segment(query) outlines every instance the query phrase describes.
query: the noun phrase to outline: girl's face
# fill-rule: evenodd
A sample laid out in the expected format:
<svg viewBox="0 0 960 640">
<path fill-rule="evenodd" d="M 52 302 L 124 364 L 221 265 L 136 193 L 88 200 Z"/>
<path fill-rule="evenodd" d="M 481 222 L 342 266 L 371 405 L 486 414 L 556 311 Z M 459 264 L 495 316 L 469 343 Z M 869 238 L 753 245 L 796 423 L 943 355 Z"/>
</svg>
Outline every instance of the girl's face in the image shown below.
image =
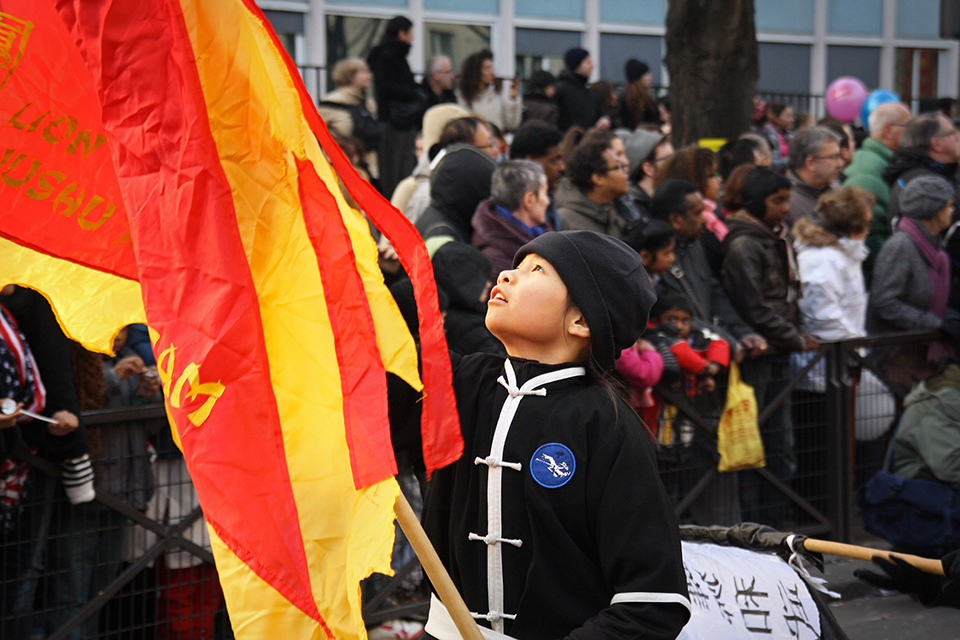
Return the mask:
<svg viewBox="0 0 960 640">
<path fill-rule="evenodd" d="M 675 240 L 671 240 L 669 245 L 652 254 L 648 251 L 644 250 L 640 253 L 645 268 L 648 273 L 660 275 L 667 271 L 675 261 Z"/>
<path fill-rule="evenodd" d="M 481 85 L 485 87 L 493 83 L 495 76 L 494 67 L 491 59 L 486 59 L 482 62 L 481 71 Z"/>
<path fill-rule="evenodd" d="M 712 165 L 708 169 L 705 179 L 704 186 L 703 197 L 716 202 L 720 197 L 720 191 L 722 184 L 722 180 L 720 176 L 717 172 L 716 167 Z"/>
<path fill-rule="evenodd" d="M 785 221 L 789 212 L 789 207 L 790 189 L 784 188 L 767 196 L 764 201 L 766 209 L 763 221 L 766 225 L 772 228 L 782 225 Z"/>
<path fill-rule="evenodd" d="M 770 120 L 779 128 L 784 131 L 787 131 L 792 129 L 795 123 L 795 115 L 792 107 L 788 106 L 781 112 L 779 116 L 771 114 Z"/>
<path fill-rule="evenodd" d="M 501 272 L 491 293 L 487 308 L 486 326 L 506 347 L 510 355 L 540 360 L 539 354 L 550 350 L 566 341 L 566 324 L 569 313 L 580 313 L 577 308 L 568 304 L 569 294 L 566 286 L 551 264 L 537 254 L 528 254 L 515 269 Z"/>
</svg>

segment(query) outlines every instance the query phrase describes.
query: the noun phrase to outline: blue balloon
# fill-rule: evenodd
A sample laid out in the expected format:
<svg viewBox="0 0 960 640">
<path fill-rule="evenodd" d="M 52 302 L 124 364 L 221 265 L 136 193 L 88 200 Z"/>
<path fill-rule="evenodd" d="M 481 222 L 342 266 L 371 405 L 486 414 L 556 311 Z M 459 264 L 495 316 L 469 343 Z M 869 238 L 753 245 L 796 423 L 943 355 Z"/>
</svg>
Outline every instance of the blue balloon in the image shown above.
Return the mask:
<svg viewBox="0 0 960 640">
<path fill-rule="evenodd" d="M 892 102 L 901 102 L 900 97 L 894 92 L 884 89 L 876 89 L 869 94 L 862 104 L 860 116 L 864 127 L 869 133 L 869 116 L 880 104 Z"/>
</svg>

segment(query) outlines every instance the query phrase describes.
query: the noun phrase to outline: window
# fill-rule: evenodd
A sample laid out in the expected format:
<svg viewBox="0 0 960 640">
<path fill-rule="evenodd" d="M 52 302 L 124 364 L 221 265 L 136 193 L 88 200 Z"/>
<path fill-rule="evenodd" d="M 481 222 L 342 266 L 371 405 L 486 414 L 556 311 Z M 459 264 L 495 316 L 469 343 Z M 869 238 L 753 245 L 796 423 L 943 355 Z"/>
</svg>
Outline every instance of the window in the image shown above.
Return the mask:
<svg viewBox="0 0 960 640">
<path fill-rule="evenodd" d="M 666 12 L 665 0 L 600 0 L 600 21 L 607 23 L 622 23 L 656 25 L 660 26 L 664 25 Z"/>
<path fill-rule="evenodd" d="M 435 55 L 445 55 L 451 59 L 455 74 L 459 75 L 463 61 L 470 55 L 480 50 L 491 48 L 491 30 L 490 26 L 461 24 L 431 23 L 424 23 L 424 30 L 426 35 L 425 44 L 425 55 L 427 59 Z"/>
<path fill-rule="evenodd" d="M 756 28 L 758 32 L 788 33 L 813 33 L 813 0 L 792 0 L 788 3 L 781 0 L 755 0 L 755 16 Z"/>
<path fill-rule="evenodd" d="M 938 98 L 939 51 L 930 49 L 897 48 L 896 52 L 894 90 L 904 99 Z"/>
<path fill-rule="evenodd" d="M 662 85 L 661 68 L 661 60 L 663 56 L 663 38 L 656 36 L 647 36 L 603 33 L 600 39 L 600 77 L 615 84 L 620 85 L 625 83 L 624 66 L 628 59 L 635 58 L 647 64 L 653 77 L 653 85 L 658 86 Z"/>
<path fill-rule="evenodd" d="M 534 70 L 546 70 L 556 75 L 564 68 L 563 55 L 568 49 L 581 46 L 581 37 L 580 32 L 517 28 L 515 35 L 515 49 L 517 74 L 524 78 L 529 78 Z"/>
<path fill-rule="evenodd" d="M 867 87 L 874 88 L 878 87 L 880 83 L 880 63 L 881 51 L 880 47 L 836 46 L 832 45 L 827 47 L 827 81 L 829 82 L 841 76 L 852 76 L 861 80 Z"/>
<path fill-rule="evenodd" d="M 828 32 L 832 34 L 846 34 L 872 36 L 880 36 L 882 32 L 883 8 L 883 0 L 828 0 Z"/>
<path fill-rule="evenodd" d="M 584 0 L 515 0 L 515 12 L 517 16 L 584 20 Z"/>
</svg>

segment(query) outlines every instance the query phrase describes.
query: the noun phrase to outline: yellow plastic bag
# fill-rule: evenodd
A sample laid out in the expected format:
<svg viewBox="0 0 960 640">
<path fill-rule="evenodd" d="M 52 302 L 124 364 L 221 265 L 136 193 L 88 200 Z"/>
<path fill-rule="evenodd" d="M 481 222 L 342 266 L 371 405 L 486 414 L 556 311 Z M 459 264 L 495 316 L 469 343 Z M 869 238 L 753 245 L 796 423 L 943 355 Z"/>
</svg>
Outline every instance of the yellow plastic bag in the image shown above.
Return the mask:
<svg viewBox="0 0 960 640">
<path fill-rule="evenodd" d="M 718 426 L 717 437 L 719 456 L 718 471 L 722 472 L 761 467 L 765 466 L 764 450 L 758 426 L 758 407 L 753 388 L 741 380 L 738 364 L 731 362 L 729 372 L 729 384 L 723 413 Z"/>
</svg>

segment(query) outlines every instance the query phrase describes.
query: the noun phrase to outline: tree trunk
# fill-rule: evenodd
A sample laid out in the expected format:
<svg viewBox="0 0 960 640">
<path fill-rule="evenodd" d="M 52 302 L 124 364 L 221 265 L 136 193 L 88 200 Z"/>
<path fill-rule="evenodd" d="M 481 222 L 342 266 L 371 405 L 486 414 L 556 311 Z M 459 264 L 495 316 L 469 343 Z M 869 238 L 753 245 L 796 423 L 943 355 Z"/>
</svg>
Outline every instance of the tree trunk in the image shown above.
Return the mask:
<svg viewBox="0 0 960 640">
<path fill-rule="evenodd" d="M 666 63 L 670 79 L 672 138 L 675 146 L 690 144 L 702 138 L 734 138 L 749 129 L 758 74 L 758 55 L 753 0 L 670 0 L 666 20 Z"/>
</svg>

